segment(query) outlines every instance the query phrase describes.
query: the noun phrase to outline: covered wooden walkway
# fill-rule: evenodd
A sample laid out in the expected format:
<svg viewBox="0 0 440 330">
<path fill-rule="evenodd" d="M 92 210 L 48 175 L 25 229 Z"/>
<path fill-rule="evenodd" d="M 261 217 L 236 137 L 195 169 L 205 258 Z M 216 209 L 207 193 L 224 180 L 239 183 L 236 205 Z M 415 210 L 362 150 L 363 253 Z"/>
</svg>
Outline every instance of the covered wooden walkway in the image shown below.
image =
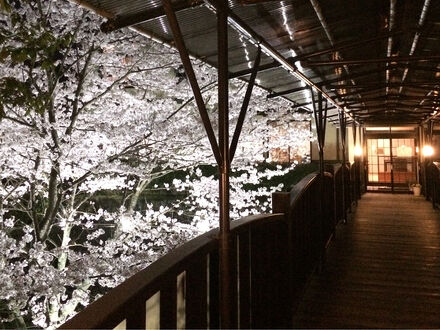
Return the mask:
<svg viewBox="0 0 440 330">
<path fill-rule="evenodd" d="M 325 265 L 321 274 L 314 275 L 305 294 L 305 298 L 294 316 L 294 326 L 301 328 L 440 328 L 440 212 L 433 210 L 432 205 L 423 198 L 409 195 L 376 194 L 368 193 L 362 197 L 352 220 L 345 227 L 339 226 L 336 238 L 328 251 Z"/>
</svg>

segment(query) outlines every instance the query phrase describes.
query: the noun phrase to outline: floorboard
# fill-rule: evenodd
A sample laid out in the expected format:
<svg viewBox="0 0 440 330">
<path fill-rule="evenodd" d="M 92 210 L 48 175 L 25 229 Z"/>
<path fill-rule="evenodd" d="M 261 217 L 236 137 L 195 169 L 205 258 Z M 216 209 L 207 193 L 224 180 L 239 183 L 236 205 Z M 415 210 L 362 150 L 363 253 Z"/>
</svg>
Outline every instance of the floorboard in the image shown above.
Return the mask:
<svg viewBox="0 0 440 330">
<path fill-rule="evenodd" d="M 348 224 L 338 227 L 336 236 L 327 253 L 325 266 L 321 273 L 314 275 L 307 289 L 303 300 L 293 317 L 293 324 L 298 328 L 440 328 L 440 212 L 432 209 L 432 205 L 421 197 L 416 197 L 411 195 L 366 193 L 361 199 L 352 219 Z"/>
</svg>

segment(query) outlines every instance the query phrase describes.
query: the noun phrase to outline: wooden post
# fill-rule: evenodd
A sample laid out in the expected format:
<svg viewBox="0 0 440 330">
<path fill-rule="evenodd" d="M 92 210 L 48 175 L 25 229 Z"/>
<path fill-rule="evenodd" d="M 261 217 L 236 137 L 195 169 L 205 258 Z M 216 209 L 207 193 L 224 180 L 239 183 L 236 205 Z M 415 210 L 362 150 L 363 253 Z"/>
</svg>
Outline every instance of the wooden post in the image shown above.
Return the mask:
<svg viewBox="0 0 440 330">
<path fill-rule="evenodd" d="M 217 36 L 218 58 L 218 113 L 219 127 L 218 131 L 220 152 L 222 161 L 219 169 L 220 181 L 219 179 L 220 205 L 220 276 L 220 322 L 221 328 L 231 328 L 235 326 L 232 324 L 233 312 L 232 308 L 233 304 L 231 276 L 231 266 L 230 261 L 231 257 L 230 226 L 230 218 L 229 209 L 230 201 L 229 188 L 230 164 L 229 141 L 229 110 L 228 79 L 228 32 L 227 13 L 228 5 L 226 0 L 219 0 L 216 2 L 217 20 Z"/>
<path fill-rule="evenodd" d="M 318 142 L 319 159 L 320 187 L 320 200 L 318 201 L 320 210 L 319 223 L 319 230 L 320 244 L 322 244 L 320 249 L 319 262 L 319 269 L 322 270 L 324 255 L 325 246 L 324 231 L 324 225 L 323 221 L 329 221 L 329 219 L 324 219 L 324 202 L 326 198 L 325 193 L 324 185 L 325 181 L 324 172 L 324 156 L 325 134 L 326 129 L 327 115 L 328 105 L 326 99 L 325 105 L 325 109 L 323 109 L 323 101 L 322 94 L 318 92 L 318 106 L 316 106 L 314 93 L 312 88 L 310 88 L 316 126 Z"/>
<path fill-rule="evenodd" d="M 343 111 L 339 111 L 340 132 L 341 136 L 342 156 L 342 170 L 341 174 L 342 180 L 342 196 L 343 218 L 343 223 L 347 223 L 346 210 L 346 198 L 345 183 L 346 155 L 346 119 L 345 114 Z"/>
</svg>

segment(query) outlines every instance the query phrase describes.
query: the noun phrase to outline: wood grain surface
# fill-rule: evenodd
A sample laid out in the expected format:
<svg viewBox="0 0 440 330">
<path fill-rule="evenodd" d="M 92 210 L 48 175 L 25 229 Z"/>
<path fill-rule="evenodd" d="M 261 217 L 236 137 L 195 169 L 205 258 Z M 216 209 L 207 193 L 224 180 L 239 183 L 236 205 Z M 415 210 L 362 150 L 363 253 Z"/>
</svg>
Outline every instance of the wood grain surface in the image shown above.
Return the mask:
<svg viewBox="0 0 440 330">
<path fill-rule="evenodd" d="M 328 251 L 323 271 L 319 274 L 314 275 L 306 291 L 304 300 L 294 314 L 293 323 L 296 328 L 440 328 L 440 212 L 432 209 L 431 204 L 422 197 L 415 197 L 411 195 L 399 195 L 370 193 L 363 195 L 353 217 L 346 226 L 339 226 L 336 237 Z"/>
</svg>

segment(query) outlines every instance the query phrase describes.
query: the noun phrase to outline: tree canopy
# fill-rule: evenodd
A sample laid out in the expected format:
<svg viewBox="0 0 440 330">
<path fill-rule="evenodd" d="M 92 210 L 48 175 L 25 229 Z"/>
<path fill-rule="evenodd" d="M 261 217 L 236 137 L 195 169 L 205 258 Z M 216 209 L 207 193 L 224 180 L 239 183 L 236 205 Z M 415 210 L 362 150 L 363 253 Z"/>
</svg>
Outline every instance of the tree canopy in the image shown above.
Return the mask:
<svg viewBox="0 0 440 330">
<path fill-rule="evenodd" d="M 198 166 L 215 164 L 213 157 L 176 51 L 127 30 L 120 31 L 107 35 L 100 33 L 98 17 L 64 0 L 53 1 L 33 0 L 0 0 L 0 31 L 0 181 L 0 312 L 1 322 L 8 327 L 55 327 L 93 300 L 180 243 L 216 225 L 217 200 L 215 176 L 203 174 Z M 248 115 L 236 157 L 237 176 L 233 181 L 232 216 L 237 217 L 266 210 L 269 202 L 260 202 L 260 197 L 270 194 L 269 189 L 245 190 L 242 182 L 257 183 L 262 179 L 286 173 L 289 169 L 279 167 L 269 171 L 258 171 L 252 163 L 264 161 L 264 152 L 280 146 L 279 131 L 289 131 L 282 138 L 282 143 L 297 149 L 299 154 L 305 154 L 303 143 L 311 138 L 308 126 L 303 124 L 304 115 L 295 114 L 288 103 L 282 100 L 268 101 L 263 90 L 256 88 L 252 97 Z M 194 65 L 214 128 L 217 109 L 216 71 L 204 63 L 194 59 Z M 146 189 L 180 192 L 183 199 L 166 201 L 160 206 L 150 202 L 139 207 L 139 198 Z M 244 95 L 245 83 L 234 79 L 230 83 L 231 131 L 234 127 Z M 122 197 L 120 203 L 107 208 L 97 204 L 96 194 L 115 190 Z M 185 171 L 185 177 L 158 184 L 158 179 L 180 170 Z"/>
</svg>

